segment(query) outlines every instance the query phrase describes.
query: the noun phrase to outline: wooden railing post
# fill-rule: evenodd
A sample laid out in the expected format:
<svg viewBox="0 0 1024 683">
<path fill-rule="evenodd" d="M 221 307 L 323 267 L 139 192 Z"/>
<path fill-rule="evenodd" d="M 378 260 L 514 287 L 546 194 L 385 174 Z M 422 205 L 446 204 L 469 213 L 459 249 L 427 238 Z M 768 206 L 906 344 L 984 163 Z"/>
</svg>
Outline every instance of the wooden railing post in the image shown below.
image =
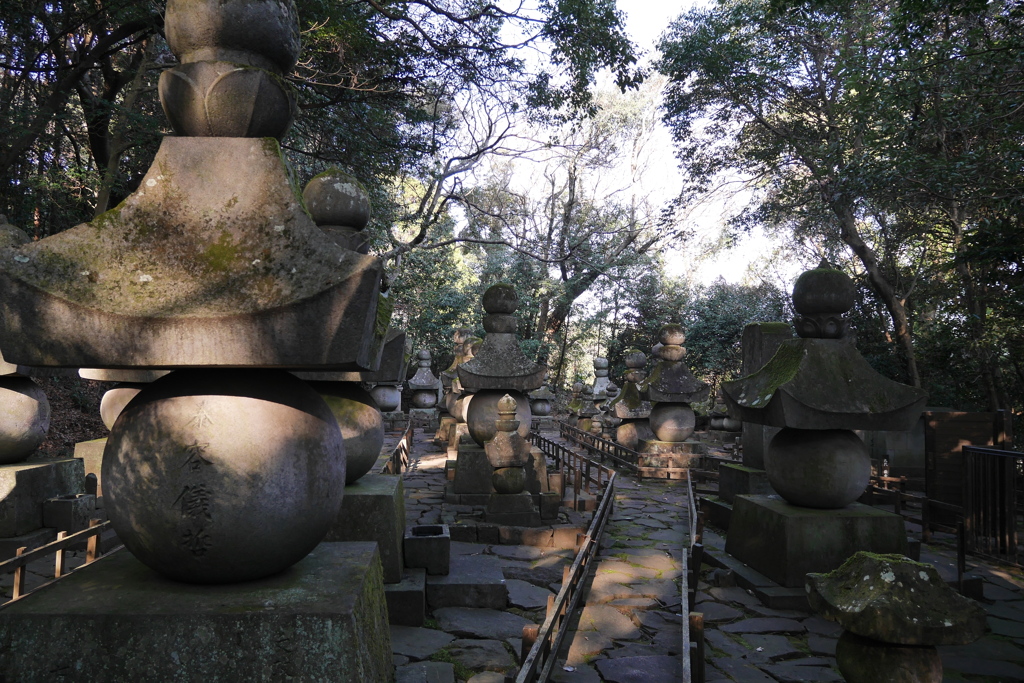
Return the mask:
<svg viewBox="0 0 1024 683">
<path fill-rule="evenodd" d="M 66 552 L 63 548 L 59 548 L 55 554 L 55 578 L 59 578 L 64 575 Z M 67 535 L 67 531 L 58 532 L 56 540 L 59 541 L 63 540 Z"/>
<path fill-rule="evenodd" d="M 100 555 L 100 535 L 98 534 L 90 535 L 87 541 L 86 564 L 93 562 Z M 100 524 L 100 519 L 91 519 L 89 522 L 89 527 L 90 529 Z"/>
<path fill-rule="evenodd" d="M 13 590 L 12 597 L 16 599 L 20 598 L 25 592 L 26 566 L 20 566 L 14 570 Z M 27 551 L 28 547 L 21 547 L 16 550 L 16 557 L 20 557 Z"/>
</svg>

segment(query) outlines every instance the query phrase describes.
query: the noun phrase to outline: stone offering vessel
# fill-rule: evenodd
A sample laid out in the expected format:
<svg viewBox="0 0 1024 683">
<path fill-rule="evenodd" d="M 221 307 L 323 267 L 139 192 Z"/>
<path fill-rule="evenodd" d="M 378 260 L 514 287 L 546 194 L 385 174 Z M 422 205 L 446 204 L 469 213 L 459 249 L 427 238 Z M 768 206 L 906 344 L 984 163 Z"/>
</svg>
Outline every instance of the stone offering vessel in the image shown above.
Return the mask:
<svg viewBox="0 0 1024 683">
<path fill-rule="evenodd" d="M 765 454 L 765 471 L 774 490 L 793 505 L 837 510 L 850 504 L 862 494 L 870 480 L 870 461 L 867 448 L 853 430 L 909 430 L 917 420 L 926 399 L 924 391 L 883 378 L 866 362 L 848 338 L 849 322 L 844 316 L 854 304 L 854 284 L 847 275 L 824 264 L 802 274 L 794 285 L 793 302 L 798 315 L 793 323 L 800 337 L 782 342 L 774 356 L 756 373 L 722 385 L 731 414 L 743 421 L 783 428 L 772 440 Z"/>
<path fill-rule="evenodd" d="M 116 208 L 87 223 L 38 241 L 0 248 L 0 345 L 10 362 L 30 366 L 112 369 L 171 369 L 175 371 L 142 388 L 115 420 L 104 454 L 102 476 L 107 514 L 118 536 L 135 556 L 166 576 L 185 581 L 220 583 L 265 577 L 285 569 L 310 553 L 336 520 L 346 480 L 346 445 L 337 419 L 318 392 L 286 371 L 358 372 L 376 369 L 392 308 L 382 293 L 383 266 L 377 259 L 334 243 L 306 212 L 278 142 L 291 122 L 295 104 L 285 78 L 299 57 L 299 28 L 292 0 L 168 0 L 164 26 L 168 42 L 180 65 L 162 73 L 159 87 L 162 105 L 177 135 L 165 137 L 138 190 Z M 320 221 L 348 226 L 329 203 L 312 201 Z"/>
<path fill-rule="evenodd" d="M 424 409 L 433 408 L 437 402 L 437 394 L 440 384 L 440 380 L 432 374 L 430 369 L 431 361 L 431 355 L 428 349 L 420 349 L 417 353 L 417 370 L 414 376 L 406 382 L 408 388 L 413 392 L 412 403 L 415 408 Z"/>
<path fill-rule="evenodd" d="M 691 436 L 695 427 L 695 415 L 689 404 L 707 399 L 709 386 L 693 376 L 683 361 L 686 351 L 682 345 L 685 341 L 685 333 L 679 324 L 667 324 L 659 330 L 658 343 L 652 351 L 657 360 L 651 374 L 644 382 L 641 388 L 647 395 L 653 405 L 648 419 L 656 440 L 672 444 L 681 444 Z"/>
<path fill-rule="evenodd" d="M 518 298 L 512 285 L 499 283 L 490 287 L 483 296 L 485 338 L 474 358 L 458 366 L 458 376 L 463 388 L 475 393 L 468 409 L 466 419 L 472 439 L 482 446 L 496 434 L 497 403 L 507 393 L 516 401 L 520 433 L 524 438 L 529 432 L 532 417 L 527 392 L 541 387 L 548 367 L 529 361 L 520 348 L 516 334 L 517 320 L 514 314 L 518 306 Z"/>
</svg>

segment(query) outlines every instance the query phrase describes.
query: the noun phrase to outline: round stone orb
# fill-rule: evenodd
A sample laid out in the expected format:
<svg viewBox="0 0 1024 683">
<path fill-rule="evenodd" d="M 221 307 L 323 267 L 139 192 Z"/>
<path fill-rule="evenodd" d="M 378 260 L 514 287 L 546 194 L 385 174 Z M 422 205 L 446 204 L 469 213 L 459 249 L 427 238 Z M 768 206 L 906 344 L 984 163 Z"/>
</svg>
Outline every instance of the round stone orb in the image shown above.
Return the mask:
<svg viewBox="0 0 1024 683">
<path fill-rule="evenodd" d="M 658 337 L 659 343 L 663 345 L 682 345 L 685 341 L 685 333 L 681 325 L 673 323 L 664 325 L 660 330 Z"/>
<path fill-rule="evenodd" d="M 437 403 L 437 396 L 435 391 L 421 391 L 413 392 L 411 400 L 414 408 L 429 409 L 434 407 Z"/>
<path fill-rule="evenodd" d="M 493 438 L 496 432 L 496 422 L 498 418 L 498 401 L 506 394 L 510 395 L 516 402 L 516 417 L 519 421 L 518 433 L 524 438 L 528 437 L 532 415 L 529 401 L 527 396 L 520 392 L 499 390 L 483 390 L 473 394 L 473 399 L 466 412 L 466 420 L 470 434 L 476 443 L 483 446 L 485 442 Z"/>
<path fill-rule="evenodd" d="M 147 385 L 143 383 L 119 383 L 103 394 L 100 405 L 100 415 L 101 419 L 108 430 L 112 429 L 117 418 L 121 413 L 126 405 Z"/>
<path fill-rule="evenodd" d="M 102 474 L 105 509 L 119 538 L 139 560 L 171 579 L 195 583 L 229 583 L 255 579 L 278 573 L 303 558 L 321 541 L 337 518 L 345 483 L 345 447 L 337 421 L 322 398 L 304 382 L 281 370 L 178 370 L 148 385 L 132 400 L 115 423 L 104 451 Z"/>
<path fill-rule="evenodd" d="M 488 288 L 483 295 L 482 302 L 484 310 L 490 314 L 511 314 L 515 312 L 518 306 L 518 297 L 512 285 L 504 283 L 498 283 Z"/>
<path fill-rule="evenodd" d="M 370 196 L 365 188 L 355 177 L 336 168 L 333 168 L 316 176 L 308 183 L 303 191 L 303 201 L 313 220 L 319 225 L 345 226 L 361 231 L 368 224 L 371 213 Z"/>
<path fill-rule="evenodd" d="M 546 399 L 539 399 L 531 401 L 531 414 L 537 416 L 541 416 L 541 417 L 550 415 L 552 407 L 550 401 Z"/>
<path fill-rule="evenodd" d="M 500 494 L 515 494 L 520 493 L 525 490 L 526 480 L 524 467 L 508 467 L 495 469 L 492 478 L 492 484 L 496 492 Z"/>
<path fill-rule="evenodd" d="M 401 402 L 401 397 L 402 391 L 400 386 L 379 384 L 374 387 L 368 392 L 381 412 L 391 412 L 399 409 Z"/>
<path fill-rule="evenodd" d="M 642 351 L 635 349 L 630 349 L 626 351 L 625 359 L 625 363 L 628 368 L 633 369 L 639 369 L 645 367 L 647 360 L 647 356 Z"/>
<path fill-rule="evenodd" d="M 0 377 L 0 466 L 24 461 L 43 441 L 49 428 L 50 418 L 50 407 L 44 391 L 29 378 L 12 376 Z"/>
<path fill-rule="evenodd" d="M 805 315 L 840 314 L 849 311 L 855 303 L 856 291 L 853 281 L 846 273 L 824 265 L 802 273 L 795 282 L 792 296 L 795 312 Z"/>
<path fill-rule="evenodd" d="M 384 440 L 384 431 L 381 413 L 371 394 L 354 382 L 316 382 L 310 384 L 323 399 L 337 420 L 344 442 L 346 457 L 346 484 L 352 484 L 368 472 L 379 458 Z"/>
<path fill-rule="evenodd" d="M 840 509 L 855 501 L 865 491 L 870 479 L 870 461 L 868 449 L 860 438 L 851 430 L 808 430 L 784 428 L 771 441 L 765 455 L 765 468 L 769 481 L 776 492 L 789 502 L 799 506 L 824 509 Z"/>
<path fill-rule="evenodd" d="M 742 421 L 734 419 L 730 417 L 726 417 L 722 419 L 722 429 L 725 431 L 730 431 L 734 432 L 742 430 Z"/>
<path fill-rule="evenodd" d="M 663 402 L 657 404 L 653 407 L 649 416 L 650 426 L 657 440 L 676 443 L 683 442 L 692 435 L 695 428 L 695 415 L 692 409 L 685 404 Z"/>
</svg>

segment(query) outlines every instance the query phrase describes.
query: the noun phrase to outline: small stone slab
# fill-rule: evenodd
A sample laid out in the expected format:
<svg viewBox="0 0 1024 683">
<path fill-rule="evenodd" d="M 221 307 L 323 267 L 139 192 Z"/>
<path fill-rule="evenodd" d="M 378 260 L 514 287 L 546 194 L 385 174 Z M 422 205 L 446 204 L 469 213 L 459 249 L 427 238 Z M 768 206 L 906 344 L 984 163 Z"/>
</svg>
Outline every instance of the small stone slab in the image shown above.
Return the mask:
<svg viewBox="0 0 1024 683">
<path fill-rule="evenodd" d="M 770 634 L 766 635 L 760 634 L 746 634 L 743 639 L 748 643 L 758 652 L 769 659 L 774 661 L 784 659 L 788 659 L 802 654 L 785 636 Z"/>
<path fill-rule="evenodd" d="M 394 654 L 406 656 L 415 661 L 428 659 L 432 655 L 456 639 L 453 635 L 434 629 L 392 625 L 391 630 L 391 638 L 392 650 Z"/>
<path fill-rule="evenodd" d="M 504 558 L 530 561 L 539 559 L 543 557 L 545 553 L 542 549 L 530 546 L 508 546 L 496 545 L 491 548 L 492 553 Z"/>
<path fill-rule="evenodd" d="M 426 597 L 428 606 L 432 609 L 447 607 L 474 607 L 496 609 L 504 609 L 507 605 L 508 593 L 499 559 L 488 556 L 464 555 L 453 555 L 450 559 L 448 575 L 428 576 L 426 580 Z"/>
<path fill-rule="evenodd" d="M 596 631 L 608 637 L 619 640 L 634 640 L 640 637 L 640 631 L 630 618 L 624 615 L 613 607 L 606 605 L 587 605 L 581 613 L 578 627 L 580 631 Z"/>
<path fill-rule="evenodd" d="M 711 602 L 708 602 L 697 605 L 695 611 L 703 613 L 705 622 L 712 623 L 731 621 L 744 616 L 743 612 L 730 606 L 719 603 Z"/>
<path fill-rule="evenodd" d="M 571 640 L 566 659 L 566 665 L 577 666 L 588 662 L 605 651 L 615 647 L 614 641 L 598 632 L 590 630 L 584 631 L 578 630 L 568 634 Z"/>
<path fill-rule="evenodd" d="M 630 613 L 638 611 L 643 611 L 660 608 L 660 604 L 657 600 L 650 598 L 639 597 L 641 598 L 626 598 L 611 600 L 609 604 L 624 613 Z"/>
<path fill-rule="evenodd" d="M 728 675 L 731 680 L 740 681 L 744 683 L 776 683 L 776 679 L 769 676 L 761 671 L 753 665 L 741 659 L 719 658 L 712 661 L 713 666 Z M 712 666 L 707 667 L 708 678 L 711 678 Z"/>
<path fill-rule="evenodd" d="M 804 633 L 806 629 L 801 623 L 791 619 L 768 617 L 757 617 L 743 620 L 739 622 L 723 625 L 720 630 L 731 633 L 752 633 L 756 634 L 773 633 L 796 634 Z"/>
<path fill-rule="evenodd" d="M 620 647 L 612 648 L 602 652 L 608 658 L 641 657 L 645 657 L 666 654 L 660 651 L 654 645 L 643 643 L 628 643 Z"/>
<path fill-rule="evenodd" d="M 395 683 L 455 683 L 454 667 L 451 663 L 439 662 L 419 662 L 395 668 Z"/>
<path fill-rule="evenodd" d="M 435 610 L 434 614 L 442 630 L 463 637 L 503 639 L 522 636 L 522 628 L 534 622 L 514 614 L 495 610 L 460 607 L 447 607 Z"/>
<path fill-rule="evenodd" d="M 551 591 L 534 585 L 526 581 L 515 579 L 505 581 L 508 592 L 509 600 L 510 604 L 516 607 L 524 609 L 534 609 L 546 607 L 549 596 L 554 595 Z"/>
<path fill-rule="evenodd" d="M 813 634 L 809 634 L 807 641 L 808 647 L 812 654 L 834 657 L 836 653 L 837 639 Z"/>
<path fill-rule="evenodd" d="M 815 683 L 819 682 L 834 683 L 842 683 L 845 679 L 831 668 L 812 666 L 803 666 L 787 663 L 785 664 L 774 664 L 762 665 L 761 669 L 781 683 Z"/>
<path fill-rule="evenodd" d="M 682 660 L 678 657 L 659 655 L 658 656 L 630 657 L 611 659 L 604 659 L 596 662 L 596 666 L 603 679 L 608 683 L 650 683 L 654 681 L 671 681 L 682 680 Z"/>
<path fill-rule="evenodd" d="M 747 592 L 745 589 L 737 587 L 712 587 L 706 591 L 711 597 L 720 602 L 728 602 L 750 607 L 755 606 L 760 604 L 756 597 Z"/>
<path fill-rule="evenodd" d="M 564 666 L 555 668 L 555 669 L 550 679 L 556 683 L 602 683 L 600 676 L 595 669 L 590 666 L 581 664 L 571 665 L 567 662 Z"/>
<path fill-rule="evenodd" d="M 1024 681 L 1024 667 L 1015 663 L 1003 661 L 989 661 L 973 657 L 943 657 L 944 668 L 948 671 L 955 671 L 973 676 L 983 676 L 989 680 L 1008 681 Z"/>
<path fill-rule="evenodd" d="M 504 683 L 505 679 L 504 673 L 500 673 L 493 671 L 486 671 L 475 675 L 468 679 L 467 683 Z"/>
<path fill-rule="evenodd" d="M 477 670 L 483 669 L 502 672 L 515 665 L 512 658 L 501 642 L 496 640 L 460 639 L 451 643 L 449 650 L 453 659 L 470 669 Z"/>
</svg>

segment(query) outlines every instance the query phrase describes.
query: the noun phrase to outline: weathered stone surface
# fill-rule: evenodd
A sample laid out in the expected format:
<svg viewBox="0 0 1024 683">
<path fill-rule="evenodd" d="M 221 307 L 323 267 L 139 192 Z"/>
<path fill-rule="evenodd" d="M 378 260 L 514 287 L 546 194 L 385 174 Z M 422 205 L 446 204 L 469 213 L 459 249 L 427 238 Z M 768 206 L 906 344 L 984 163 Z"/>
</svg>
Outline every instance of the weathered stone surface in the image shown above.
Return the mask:
<svg viewBox="0 0 1024 683">
<path fill-rule="evenodd" d="M 765 455 L 765 468 L 772 489 L 792 504 L 800 506 L 827 509 L 843 508 L 860 497 L 870 482 L 871 464 L 867 447 L 857 434 L 847 429 L 796 429 L 787 427 L 778 432 L 772 440 Z"/>
<path fill-rule="evenodd" d="M 384 441 L 384 429 L 380 411 L 375 401 L 359 384 L 352 382 L 313 382 L 309 385 L 318 393 L 330 409 L 336 420 L 344 440 L 346 459 L 346 485 L 351 485 L 369 472 L 380 456 Z"/>
<path fill-rule="evenodd" d="M 536 586 L 528 582 L 516 579 L 506 580 L 509 596 L 509 601 L 512 606 L 524 609 L 536 609 L 546 607 L 548 598 L 553 594 L 550 590 Z"/>
<path fill-rule="evenodd" d="M 361 231 L 370 220 L 371 207 L 368 193 L 364 186 L 355 177 L 336 168 L 331 168 L 312 178 L 303 190 L 303 201 L 313 220 L 318 224 L 351 227 Z"/>
<path fill-rule="evenodd" d="M 452 555 L 450 562 L 450 570 L 447 575 L 427 576 L 427 603 L 436 613 L 439 608 L 464 607 L 474 607 L 494 609 L 506 609 L 508 601 L 508 592 L 500 565 L 495 558 L 483 556 Z"/>
<path fill-rule="evenodd" d="M 19 536 L 43 527 L 43 502 L 51 497 L 84 493 L 84 469 L 81 459 L 62 459 L 60 460 L 22 463 L 0 467 L 0 512 L 0 537 Z"/>
<path fill-rule="evenodd" d="M 613 607 L 606 605 L 596 605 L 588 604 L 583 610 L 580 617 L 578 627 L 580 631 L 597 631 L 603 635 L 618 640 L 633 640 L 640 637 L 640 630 L 628 616 L 624 615 Z"/>
<path fill-rule="evenodd" d="M 493 490 L 492 480 L 493 469 L 484 450 L 474 445 L 459 447 L 455 473 L 452 488 L 453 492 L 459 494 L 490 494 Z"/>
<path fill-rule="evenodd" d="M 393 653 L 405 656 L 415 661 L 427 659 L 436 652 L 445 647 L 455 640 L 455 637 L 445 632 L 433 629 L 391 625 L 390 629 L 391 641 L 391 648 Z"/>
<path fill-rule="evenodd" d="M 166 137 L 139 190 L 115 209 L 90 222 L 14 249 L 0 251 L 0 282 L 5 295 L 1 305 L 0 345 L 8 361 L 24 365 L 86 367 L 174 367 L 255 365 L 296 368 L 366 369 L 386 330 L 391 308 L 385 297 L 378 301 L 382 267 L 377 259 L 353 253 L 330 243 L 304 212 L 276 142 L 267 139 Z"/>
<path fill-rule="evenodd" d="M 167 580 L 124 551 L 77 571 L 27 600 L 14 603 L 0 612 L 0 673 L 9 681 L 38 681 L 40 671 L 87 669 L 94 680 L 123 681 L 159 680 L 250 681 L 273 679 L 368 681 L 388 681 L 392 670 L 392 658 L 378 558 L 373 543 L 321 544 L 300 563 L 272 577 L 246 583 L 218 586 L 200 586 Z"/>
<path fill-rule="evenodd" d="M 764 470 L 731 463 L 722 463 L 719 467 L 719 497 L 728 503 L 733 504 L 736 495 L 770 495 L 775 493 L 768 480 L 767 474 Z M 761 456 L 761 462 L 763 467 L 763 450 Z"/>
<path fill-rule="evenodd" d="M 455 683 L 454 667 L 452 663 L 442 662 L 419 662 L 395 668 L 395 683 Z"/>
<path fill-rule="evenodd" d="M 788 633 L 797 634 L 805 632 L 805 627 L 799 622 L 792 619 L 772 617 L 755 617 L 724 625 L 720 627 L 722 631 L 730 633 L 753 634 L 778 633 Z"/>
<path fill-rule="evenodd" d="M 406 566 L 414 568 L 423 568 L 430 576 L 441 576 L 448 575 L 450 571 L 451 553 L 451 539 L 449 526 L 445 524 L 434 524 L 432 525 L 411 525 L 406 527 L 403 542 Z"/>
<path fill-rule="evenodd" d="M 335 521 L 341 504 L 345 478 L 345 448 L 336 420 L 323 400 L 307 385 L 282 370 L 187 370 L 175 372 L 151 384 L 128 405 L 109 436 L 103 459 L 104 507 L 119 538 L 134 555 L 156 570 L 178 580 L 215 583 L 253 579 L 279 572 L 305 556 L 321 541 Z"/>
<path fill-rule="evenodd" d="M 570 644 L 566 659 L 566 666 L 578 666 L 593 660 L 599 654 L 614 647 L 615 643 L 612 639 L 598 632 L 591 630 L 579 630 L 569 633 L 567 638 Z"/>
<path fill-rule="evenodd" d="M 491 671 L 504 671 L 513 666 L 514 662 L 501 641 L 486 639 L 460 639 L 452 642 L 449 651 L 455 661 L 470 669 L 476 670 L 485 669 Z"/>
<path fill-rule="evenodd" d="M 522 627 L 534 622 L 514 614 L 490 609 L 459 607 L 447 607 L 434 610 L 434 615 L 443 630 L 461 637 L 489 638 L 500 639 L 522 637 Z"/>
<path fill-rule="evenodd" d="M 378 543 L 385 583 L 395 583 L 401 580 L 404 565 L 402 543 L 405 521 L 405 505 L 402 477 L 380 474 L 367 474 L 358 481 L 345 487 L 339 511 L 325 537 L 324 541 L 373 541 Z"/>
<path fill-rule="evenodd" d="M 827 617 L 836 620 L 851 633 L 883 642 L 907 645 L 960 645 L 970 643 L 982 637 L 986 630 L 986 614 L 979 604 L 955 592 L 943 581 L 934 567 L 895 555 L 877 555 L 861 552 L 853 556 L 839 568 L 828 574 L 809 574 L 807 578 L 808 599 L 813 609 Z"/>
<path fill-rule="evenodd" d="M 838 567 L 850 556 L 860 550 L 882 553 L 905 553 L 907 548 L 906 533 L 902 517 L 883 510 L 856 503 L 839 510 L 824 510 L 794 506 L 775 496 L 736 496 L 725 551 L 782 586 L 803 588 L 807 572 L 830 571 Z"/>
<path fill-rule="evenodd" d="M 0 465 L 6 465 L 24 461 L 42 443 L 49 428 L 50 418 L 50 406 L 44 391 L 29 378 L 14 376 L 1 376 L 0 381 Z"/>
<path fill-rule="evenodd" d="M 420 627 L 424 624 L 426 616 L 426 601 L 425 596 L 426 578 L 425 569 L 405 569 L 399 582 L 385 585 L 385 596 L 387 607 L 389 623 L 394 626 Z"/>
<path fill-rule="evenodd" d="M 598 660 L 595 665 L 604 680 L 610 683 L 650 683 L 654 681 L 669 681 L 682 680 L 682 663 L 680 657 L 663 656 L 632 657 Z"/>
</svg>

